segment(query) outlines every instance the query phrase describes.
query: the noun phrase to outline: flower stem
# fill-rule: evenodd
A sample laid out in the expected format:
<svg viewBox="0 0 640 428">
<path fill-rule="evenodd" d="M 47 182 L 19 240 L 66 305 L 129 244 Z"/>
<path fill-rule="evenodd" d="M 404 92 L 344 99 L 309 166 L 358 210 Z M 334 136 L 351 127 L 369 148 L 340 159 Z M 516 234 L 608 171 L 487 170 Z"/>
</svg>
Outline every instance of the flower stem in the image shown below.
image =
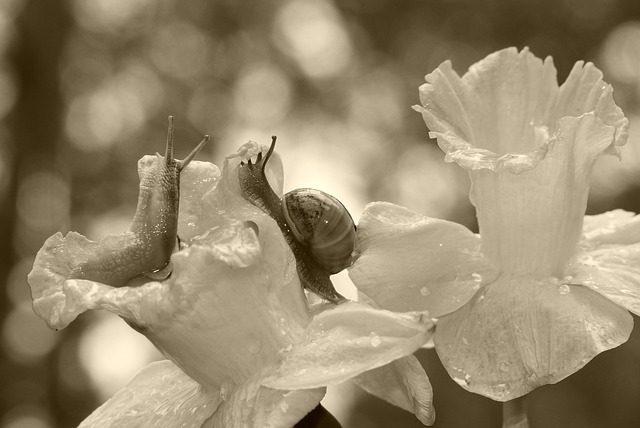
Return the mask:
<svg viewBox="0 0 640 428">
<path fill-rule="evenodd" d="M 524 396 L 503 403 L 503 423 L 502 428 L 529 428 L 525 398 Z"/>
</svg>

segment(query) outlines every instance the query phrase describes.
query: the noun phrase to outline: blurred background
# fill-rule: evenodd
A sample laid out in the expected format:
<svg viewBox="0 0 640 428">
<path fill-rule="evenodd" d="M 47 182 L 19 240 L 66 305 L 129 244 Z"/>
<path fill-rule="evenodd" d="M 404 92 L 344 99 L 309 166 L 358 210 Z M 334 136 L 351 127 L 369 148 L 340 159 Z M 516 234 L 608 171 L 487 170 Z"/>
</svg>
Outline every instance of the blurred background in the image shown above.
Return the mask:
<svg viewBox="0 0 640 428">
<path fill-rule="evenodd" d="M 475 229 L 475 214 L 468 200 L 468 177 L 461 168 L 443 162 L 443 154 L 429 138 L 421 116 L 413 110 L 424 75 L 449 58 L 459 73 L 491 52 L 508 46 L 529 47 L 538 57 L 552 55 L 562 82 L 576 60 L 593 61 L 615 87 L 615 99 L 631 120 L 631 134 L 622 159 L 601 159 L 596 166 L 588 212 L 597 213 L 616 208 L 640 212 L 640 3 L 636 0 L 340 0 L 239 1 L 235 0 L 78 0 L 56 1 L 0 0 L 0 238 L 0 428 L 73 427 L 122 386 L 138 369 L 159 356 L 147 341 L 113 315 L 88 312 L 62 332 L 51 331 L 33 314 L 26 277 L 38 249 L 51 233 L 77 230 L 91 239 L 124 231 L 133 215 L 138 193 L 137 159 L 164 149 L 167 115 L 176 116 L 176 158 L 184 157 L 206 132 L 214 139 L 197 158 L 219 163 L 248 139 L 265 143 L 276 133 L 286 175 L 285 188 L 316 187 L 332 193 L 344 202 L 356 220 L 369 200 L 388 200 L 430 216 L 453 220 Z M 640 427 L 640 331 L 637 327 L 628 343 L 597 357 L 582 370 L 559 384 L 541 387 L 529 396 L 532 427 Z M 417 352 L 434 384 L 437 427 L 496 427 L 501 425 L 501 404 L 464 391 L 448 377 L 432 349 Z M 331 389 L 325 403 L 345 427 L 421 427 L 413 416 L 347 386 Z"/>
</svg>

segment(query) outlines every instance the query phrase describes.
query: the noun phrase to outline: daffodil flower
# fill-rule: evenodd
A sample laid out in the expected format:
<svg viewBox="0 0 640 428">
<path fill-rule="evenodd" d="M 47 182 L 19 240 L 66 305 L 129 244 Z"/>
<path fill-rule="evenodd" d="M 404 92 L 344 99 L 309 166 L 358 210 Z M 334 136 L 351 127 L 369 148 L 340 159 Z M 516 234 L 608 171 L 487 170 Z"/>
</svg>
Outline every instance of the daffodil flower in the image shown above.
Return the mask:
<svg viewBox="0 0 640 428">
<path fill-rule="evenodd" d="M 438 354 L 451 377 L 467 390 L 501 401 L 513 400 L 542 385 L 557 382 L 575 372 L 600 353 L 626 342 L 634 325 L 630 311 L 640 316 L 640 217 L 621 210 L 585 217 L 590 172 L 597 157 L 606 154 L 618 155 L 618 147 L 626 143 L 628 121 L 612 99 L 613 88 L 603 81 L 601 72 L 592 63 L 577 62 L 564 84 L 559 87 L 551 58 L 542 61 L 526 50 L 511 48 L 491 54 L 460 77 L 446 61 L 427 77 L 420 89 L 421 106 L 416 107 L 446 155 L 445 159 L 468 170 L 472 182 L 470 198 L 478 213 L 479 236 L 459 224 L 430 218 L 389 203 L 369 204 L 359 223 L 358 257 L 349 274 L 359 289 L 384 308 L 396 311 L 427 311 L 438 320 L 433 340 Z"/>
<path fill-rule="evenodd" d="M 274 221 L 240 196 L 237 165 L 263 149 L 250 142 L 226 160 L 223 171 L 209 163 L 194 161 L 183 170 L 178 231 L 183 247 L 171 256 L 172 274 L 164 281 L 137 278 L 118 288 L 86 279 L 68 279 L 73 268 L 86 261 L 89 247 L 97 245 L 75 232 L 50 237 L 38 254 L 29 277 L 36 312 L 51 328 L 62 329 L 88 309 L 105 309 L 119 316 L 154 343 L 169 360 L 152 363 L 81 424 L 88 427 L 125 426 L 171 427 L 182 426 L 229 427 L 292 427 L 319 403 L 328 386 L 352 379 L 366 390 L 412 412 L 424 423 L 431 424 L 434 418 L 429 380 L 412 353 L 431 337 L 432 320 L 419 312 L 398 314 L 354 302 L 310 307 L 296 273 L 294 258 Z M 277 161 L 268 170 L 274 188 L 282 190 L 282 165 Z M 138 166 L 142 178 L 157 157 L 143 157 Z"/>
</svg>

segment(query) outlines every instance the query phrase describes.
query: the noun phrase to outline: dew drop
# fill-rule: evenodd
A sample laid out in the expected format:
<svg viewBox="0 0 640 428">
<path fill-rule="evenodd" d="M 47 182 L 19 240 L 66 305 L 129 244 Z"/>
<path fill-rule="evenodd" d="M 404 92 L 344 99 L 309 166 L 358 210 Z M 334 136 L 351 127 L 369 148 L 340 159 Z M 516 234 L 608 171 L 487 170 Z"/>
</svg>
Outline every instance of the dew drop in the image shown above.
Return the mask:
<svg viewBox="0 0 640 428">
<path fill-rule="evenodd" d="M 420 288 L 420 294 L 425 297 L 431 294 L 431 292 L 429 288 L 425 286 L 424 286 Z"/>
<path fill-rule="evenodd" d="M 465 337 L 463 337 L 462 340 L 463 344 L 467 346 L 469 346 L 469 342 L 467 338 Z"/>
<path fill-rule="evenodd" d="M 510 368 L 509 364 L 505 361 L 501 361 L 499 364 L 499 370 L 504 373 L 505 373 L 509 372 Z"/>
<path fill-rule="evenodd" d="M 562 284 L 558 287 L 558 291 L 561 295 L 565 295 L 570 293 L 570 286 L 566 284 Z"/>
<path fill-rule="evenodd" d="M 225 401 L 227 401 L 227 400 L 231 394 L 232 391 L 235 386 L 235 384 L 232 379 L 228 378 L 227 378 L 221 383 L 220 388 L 220 394 L 221 398 Z"/>
<path fill-rule="evenodd" d="M 373 332 L 369 335 L 371 346 L 373 346 L 375 348 L 379 347 L 381 345 L 382 341 L 382 340 L 378 334 L 374 332 Z"/>
<path fill-rule="evenodd" d="M 289 408 L 289 404 L 287 402 L 283 401 L 282 401 L 279 406 L 281 411 L 286 414 Z"/>
</svg>

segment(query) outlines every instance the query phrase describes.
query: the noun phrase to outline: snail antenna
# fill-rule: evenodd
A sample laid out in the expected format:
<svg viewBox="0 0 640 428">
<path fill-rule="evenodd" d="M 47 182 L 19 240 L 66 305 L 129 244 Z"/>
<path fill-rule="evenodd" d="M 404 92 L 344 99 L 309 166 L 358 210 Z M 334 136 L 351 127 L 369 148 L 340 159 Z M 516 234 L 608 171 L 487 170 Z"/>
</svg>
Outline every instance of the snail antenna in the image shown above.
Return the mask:
<svg viewBox="0 0 640 428">
<path fill-rule="evenodd" d="M 266 168 L 266 164 L 269 159 L 273 153 L 274 151 L 277 138 L 275 135 L 271 137 L 272 141 L 270 146 L 266 154 L 262 163 L 262 171 L 264 172 Z"/>
<path fill-rule="evenodd" d="M 169 115 L 168 120 L 168 126 L 167 139 L 165 157 L 165 162 L 167 166 L 172 165 L 175 161 L 173 155 L 174 123 L 174 117 Z"/>
</svg>

